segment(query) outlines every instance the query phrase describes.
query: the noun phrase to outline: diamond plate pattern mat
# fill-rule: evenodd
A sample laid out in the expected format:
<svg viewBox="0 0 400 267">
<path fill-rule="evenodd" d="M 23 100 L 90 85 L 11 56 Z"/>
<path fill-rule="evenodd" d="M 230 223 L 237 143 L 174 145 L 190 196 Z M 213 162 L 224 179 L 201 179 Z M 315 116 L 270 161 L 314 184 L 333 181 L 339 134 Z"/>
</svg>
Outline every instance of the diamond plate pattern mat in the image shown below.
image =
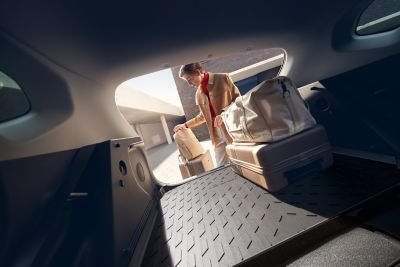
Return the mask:
<svg viewBox="0 0 400 267">
<path fill-rule="evenodd" d="M 349 207 L 370 196 L 372 192 L 356 192 L 341 179 L 334 179 L 326 174 L 322 174 L 304 179 L 277 193 L 272 194 L 233 172 L 230 167 L 225 167 L 169 191 L 160 199 L 160 215 L 153 230 L 142 266 L 232 266 L 301 232 L 335 215 Z"/>
</svg>

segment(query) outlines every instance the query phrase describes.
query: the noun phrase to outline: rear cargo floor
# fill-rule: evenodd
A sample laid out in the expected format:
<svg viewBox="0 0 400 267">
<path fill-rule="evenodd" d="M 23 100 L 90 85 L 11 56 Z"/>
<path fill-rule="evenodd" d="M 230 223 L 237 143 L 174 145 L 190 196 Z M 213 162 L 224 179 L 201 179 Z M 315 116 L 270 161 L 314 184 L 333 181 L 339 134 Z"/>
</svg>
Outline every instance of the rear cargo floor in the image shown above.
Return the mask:
<svg viewBox="0 0 400 267">
<path fill-rule="evenodd" d="M 154 227 L 144 259 L 144 266 L 232 266 L 266 249 L 270 248 L 287 239 L 334 216 L 396 182 L 398 177 L 382 181 L 378 184 L 374 180 L 371 188 L 368 184 L 374 175 L 362 180 L 358 179 L 352 179 L 346 175 L 342 175 L 333 168 L 328 172 L 301 180 L 277 193 L 273 194 L 234 173 L 230 167 L 224 167 L 171 190 L 166 193 L 160 200 L 160 214 Z"/>
</svg>

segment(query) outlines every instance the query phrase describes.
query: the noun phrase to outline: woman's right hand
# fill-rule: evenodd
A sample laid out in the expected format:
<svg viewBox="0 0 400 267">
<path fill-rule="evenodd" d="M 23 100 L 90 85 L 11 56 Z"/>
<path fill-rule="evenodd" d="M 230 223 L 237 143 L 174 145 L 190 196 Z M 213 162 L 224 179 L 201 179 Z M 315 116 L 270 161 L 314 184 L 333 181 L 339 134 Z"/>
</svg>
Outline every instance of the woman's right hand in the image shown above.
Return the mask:
<svg viewBox="0 0 400 267">
<path fill-rule="evenodd" d="M 221 115 L 217 115 L 214 120 L 214 126 L 218 128 L 222 128 L 221 127 L 223 123 L 223 120 Z"/>
<path fill-rule="evenodd" d="M 179 124 L 174 127 L 173 131 L 176 132 L 184 128 L 186 128 L 185 124 Z"/>
</svg>

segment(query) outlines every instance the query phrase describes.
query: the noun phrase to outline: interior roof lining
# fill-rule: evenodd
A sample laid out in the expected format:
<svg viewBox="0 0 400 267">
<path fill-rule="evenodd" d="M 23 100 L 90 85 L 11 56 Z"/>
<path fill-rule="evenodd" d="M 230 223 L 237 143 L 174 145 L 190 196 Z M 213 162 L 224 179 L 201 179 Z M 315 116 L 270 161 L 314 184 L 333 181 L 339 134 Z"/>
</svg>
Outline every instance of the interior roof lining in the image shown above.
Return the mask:
<svg viewBox="0 0 400 267">
<path fill-rule="evenodd" d="M 126 4 L 118 1 L 111 8 L 100 3 L 95 6 L 83 3 L 76 4 L 65 1 L 47 6 L 18 5 L 10 1 L 4 4 L 4 8 L 11 11 L 0 18 L 0 26 L 24 43 L 54 63 L 78 75 L 101 83 L 115 89 L 117 85 L 130 78 L 165 68 L 207 58 L 210 53 L 215 57 L 236 52 L 273 47 L 279 47 L 288 51 L 290 66 L 285 66 L 286 73 L 302 84 L 315 81 L 311 76 L 315 76 L 319 79 L 338 74 L 338 69 L 346 70 L 389 55 L 399 51 L 398 40 L 389 44 L 393 49 L 377 49 L 372 53 L 367 51 L 351 53 L 335 43 L 337 39 L 344 45 L 355 39 L 345 39 L 349 32 L 355 32 L 349 25 L 357 23 L 359 15 L 372 1 L 342 0 L 326 3 L 314 0 L 302 4 L 288 0 L 266 2 L 262 1 L 250 1 L 244 6 L 224 1 L 215 3 L 204 12 L 208 19 L 200 19 L 192 25 L 193 14 L 188 14 L 189 7 L 183 1 L 172 4 L 138 3 Z M 330 62 L 331 66 L 317 71 L 313 68 L 304 68 L 305 60 L 310 65 L 318 65 L 321 61 Z M 228 15 L 221 20 L 221 12 Z M 370 49 L 374 47 L 360 47 L 358 49 Z M 318 57 L 311 56 L 318 50 Z M 132 13 L 133 9 L 141 11 Z M 364 41 L 356 39 L 359 44 Z"/>
</svg>

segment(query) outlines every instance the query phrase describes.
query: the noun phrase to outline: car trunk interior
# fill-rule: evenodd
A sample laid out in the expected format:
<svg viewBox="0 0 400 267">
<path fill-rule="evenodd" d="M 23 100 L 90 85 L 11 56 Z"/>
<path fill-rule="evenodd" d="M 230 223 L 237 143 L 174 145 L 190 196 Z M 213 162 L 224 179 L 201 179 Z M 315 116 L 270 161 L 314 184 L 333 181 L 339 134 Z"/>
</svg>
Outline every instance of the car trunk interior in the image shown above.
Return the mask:
<svg viewBox="0 0 400 267">
<path fill-rule="evenodd" d="M 29 223 L 15 224 L 14 229 L 24 235 L 18 236 L 19 244 L 7 243 L 7 239 L 2 239 L 9 256 L 30 247 L 42 252 L 32 260 L 29 255 L 19 255 L 24 262 L 31 260 L 37 267 L 49 262 L 51 266 L 97 266 L 102 263 L 117 264 L 128 263 L 129 255 L 145 254 L 145 266 L 174 266 L 180 261 L 209 262 L 213 264 L 237 264 L 247 259 L 250 265 L 266 257 L 277 264 L 303 255 L 309 247 L 338 236 L 342 233 L 361 226 L 395 237 L 400 238 L 399 228 L 396 222 L 400 219 L 397 205 L 399 198 L 399 170 L 395 165 L 341 155 L 334 155 L 334 165 L 326 171 L 311 175 L 275 193 L 271 193 L 234 173 L 228 166 L 207 173 L 188 183 L 173 188 L 165 187 L 162 195 L 152 192 L 146 203 L 123 203 L 124 196 L 131 195 L 120 183 L 126 182 L 125 188 L 130 186 L 128 178 L 136 181 L 130 174 L 121 181 L 121 174 L 109 171 L 113 166 L 107 164 L 111 157 L 123 158 L 134 140 L 117 140 L 121 146 L 117 152 L 112 150 L 109 142 L 96 145 L 86 168 L 66 201 L 57 201 L 65 191 L 60 189 L 54 194 L 49 194 L 48 190 L 42 188 L 35 198 L 19 197 L 18 203 L 22 207 L 38 203 L 44 203 L 29 215 Z M 16 180 L 26 176 L 14 170 L 23 168 L 29 171 L 30 175 L 46 175 L 40 166 L 28 168 L 22 163 L 50 157 L 46 155 L 35 159 L 30 158 L 2 163 L 2 169 L 10 169 L 1 175 L 4 185 L 4 179 Z M 116 235 L 124 233 L 128 220 L 139 228 L 151 228 L 146 237 L 144 233 L 135 240 L 130 236 L 126 236 L 123 243 L 118 243 Z M 25 214 L 9 212 L 2 215 L 2 233 L 10 233 L 9 222 Z M 318 237 L 310 233 L 324 227 L 330 224 L 329 231 Z M 292 245 L 300 241 L 308 245 L 307 249 Z M 139 239 L 148 239 L 152 233 L 147 249 Z M 64 171 L 64 183 L 71 178 L 70 173 Z M 47 201 L 40 200 L 39 194 L 50 196 Z M 119 217 L 110 216 L 117 210 L 124 215 Z M 51 157 L 67 158 L 66 152 Z M 286 250 L 284 254 L 273 252 L 276 247 L 278 251 Z M 338 223 L 337 215 L 344 215 Z M 118 161 L 114 161 L 115 167 L 118 168 Z M 370 205 L 371 198 L 374 198 L 374 204 Z M 115 192 L 116 187 L 124 190 Z M 60 165 L 53 161 L 55 167 Z M 2 189 L 9 190 L 10 186 Z"/>
<path fill-rule="evenodd" d="M 114 140 L 79 149 L 2 162 L 0 177 L 3 200 L 0 229 L 3 263 L 17 255 L 21 262 L 32 262 L 34 266 L 91 266 L 128 264 L 131 255 L 136 260 L 145 259 L 144 266 L 173 266 L 180 262 L 189 265 L 195 263 L 228 265 L 241 263 L 250 266 L 264 259 L 276 264 L 288 263 L 304 256 L 313 247 L 360 227 L 379 232 L 387 238 L 393 237 L 400 238 L 398 210 L 400 173 L 398 166 L 399 152 L 399 126 L 396 118 L 399 108 L 396 102 L 399 95 L 397 83 L 393 80 L 400 57 L 397 55 L 341 75 L 320 81 L 323 86 L 305 86 L 300 89 L 318 123 L 325 126 L 334 150 L 340 147 L 334 155 L 334 165 L 326 171 L 313 174 L 275 193 L 271 193 L 234 173 L 229 167 L 218 168 L 180 186 L 162 188 L 159 194 L 157 185 L 143 185 L 137 175 L 137 159 L 128 155 L 141 142 L 137 139 Z M 146 198 L 134 203 L 124 203 L 125 196 L 142 193 Z M 22 184 L 33 194 L 16 196 L 12 192 Z M 136 235 L 121 238 L 126 227 L 136 226 Z M 21 182 L 27 177 L 43 177 L 41 184 Z M 38 253 L 19 255 L 20 251 L 33 251 Z M 127 188 L 143 188 L 135 193 Z"/>
</svg>

